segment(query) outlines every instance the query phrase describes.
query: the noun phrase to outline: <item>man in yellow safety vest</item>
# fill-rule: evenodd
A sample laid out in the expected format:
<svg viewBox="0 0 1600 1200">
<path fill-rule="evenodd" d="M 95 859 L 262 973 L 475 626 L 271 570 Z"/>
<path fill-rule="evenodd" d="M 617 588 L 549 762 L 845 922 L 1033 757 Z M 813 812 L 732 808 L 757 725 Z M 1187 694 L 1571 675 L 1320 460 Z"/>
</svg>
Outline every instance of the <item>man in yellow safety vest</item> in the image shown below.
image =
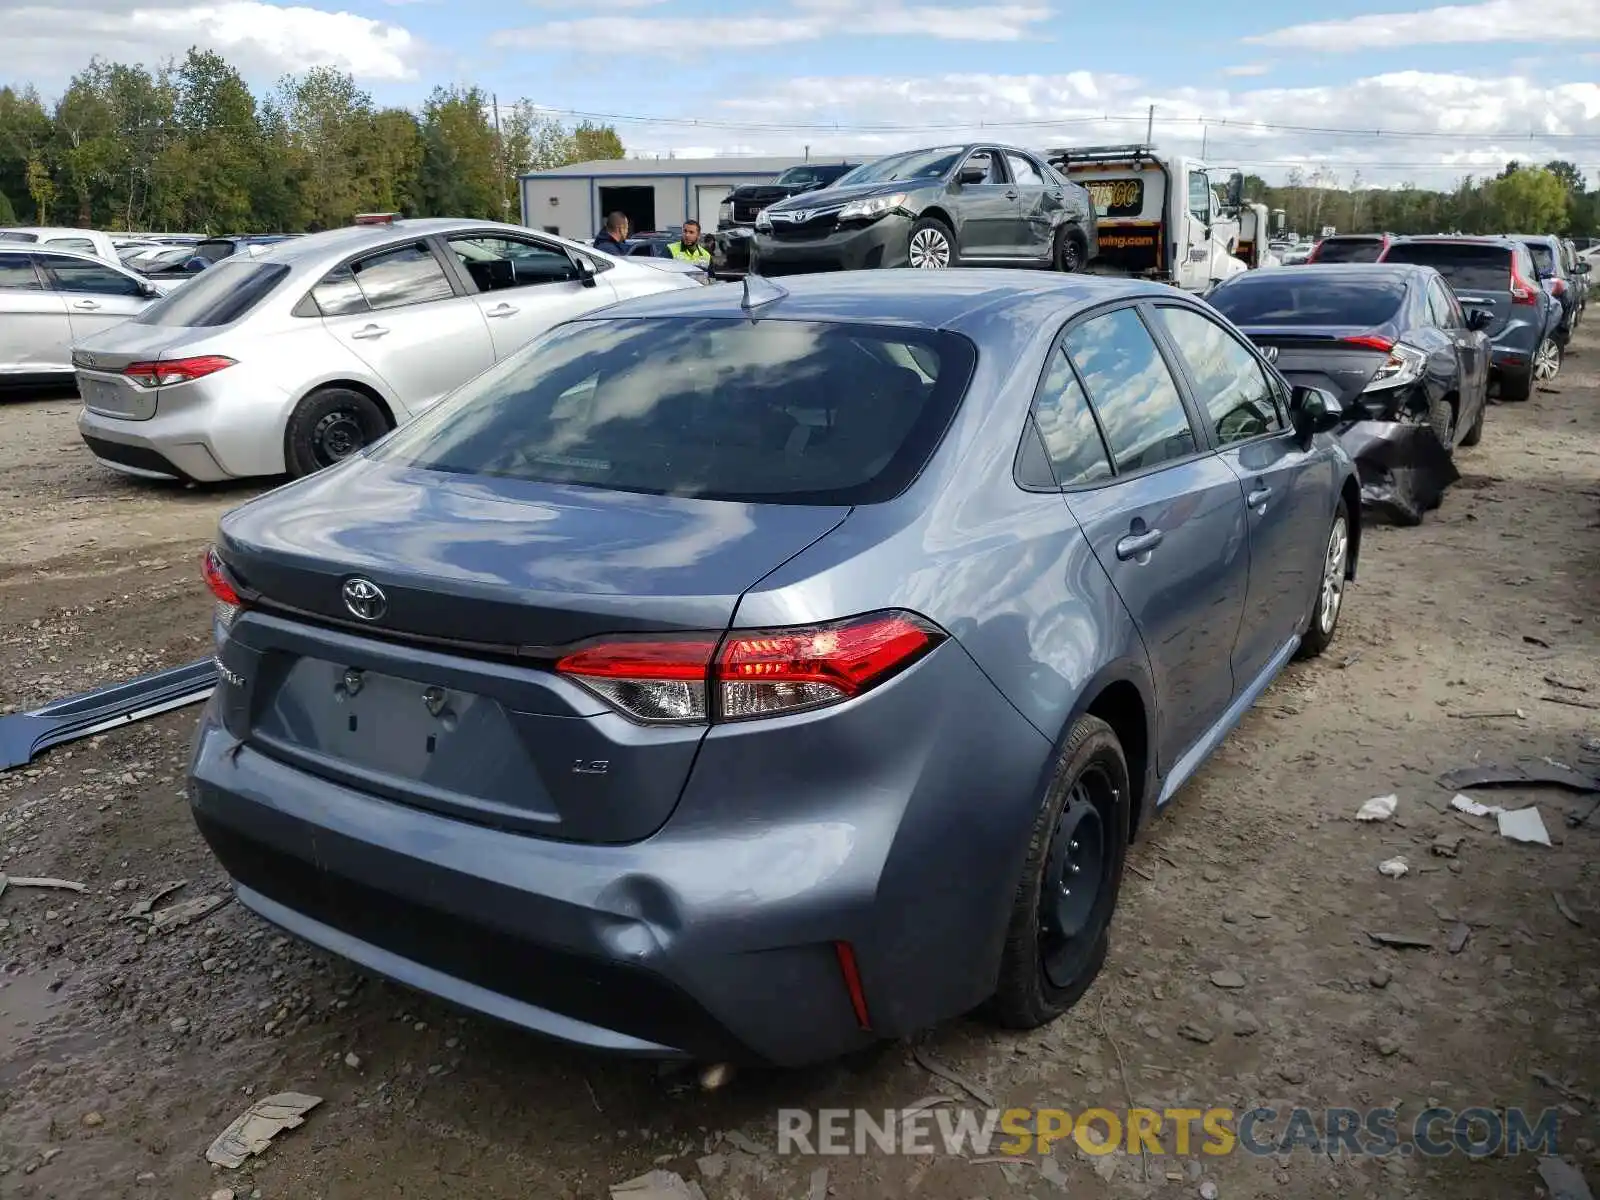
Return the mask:
<svg viewBox="0 0 1600 1200">
<path fill-rule="evenodd" d="M 703 269 L 709 269 L 712 255 L 701 240 L 701 232 L 699 222 L 690 218 L 683 223 L 679 240 L 669 244 L 668 251 L 672 258 L 693 263 Z"/>
</svg>

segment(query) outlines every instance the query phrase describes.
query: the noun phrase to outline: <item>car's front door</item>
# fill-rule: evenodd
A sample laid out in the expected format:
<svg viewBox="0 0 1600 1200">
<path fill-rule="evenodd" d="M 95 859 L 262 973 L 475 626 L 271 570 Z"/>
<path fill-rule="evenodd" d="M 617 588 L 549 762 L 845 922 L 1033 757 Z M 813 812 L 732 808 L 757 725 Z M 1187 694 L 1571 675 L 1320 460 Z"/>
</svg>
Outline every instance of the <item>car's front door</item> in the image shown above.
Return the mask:
<svg viewBox="0 0 1600 1200">
<path fill-rule="evenodd" d="M 1178 361 L 1197 411 L 1203 414 L 1221 459 L 1235 472 L 1242 487 L 1241 506 L 1249 526 L 1249 588 L 1232 660 L 1236 688 L 1244 691 L 1266 671 L 1278 668 L 1309 613 L 1319 581 L 1331 515 L 1332 464 L 1322 449 L 1304 446 L 1291 427 L 1282 385 L 1247 344 L 1210 317 L 1189 306 L 1155 304 L 1154 313 Z"/>
<path fill-rule="evenodd" d="M 1114 478 L 1067 491 L 1069 505 L 1142 636 L 1151 666 L 1157 701 L 1158 769 L 1166 775 L 1224 714 L 1236 692 L 1230 663 L 1248 588 L 1249 553 L 1245 511 L 1238 477 L 1197 436 L 1177 385 L 1141 313 L 1132 306 L 1091 316 L 1067 329 L 1061 343 L 1091 403 L 1116 468 Z"/>
<path fill-rule="evenodd" d="M 989 260 L 1011 258 L 1017 255 L 1019 212 L 1018 192 L 1007 177 L 1002 154 L 996 149 L 980 148 L 971 152 L 957 172 L 957 196 L 953 198 L 958 223 L 957 234 L 959 255 L 962 260 Z M 959 183 L 961 171 L 980 165 L 985 169 L 984 182 Z"/>
<path fill-rule="evenodd" d="M 46 287 L 29 254 L 24 252 L 0 251 L 0 376 L 67 372 L 71 370 L 71 330 L 64 296 Z"/>
<path fill-rule="evenodd" d="M 326 330 L 382 380 L 411 416 L 425 409 L 462 384 L 495 363 L 494 345 L 477 297 L 457 294 L 444 264 L 425 241 L 387 247 L 334 269 L 312 290 Z"/>
<path fill-rule="evenodd" d="M 1047 261 L 1052 255 L 1057 215 L 1063 207 L 1063 193 L 1048 182 L 1042 166 L 1027 156 L 1013 151 L 1008 151 L 1005 156 L 1010 177 L 1018 194 L 1017 257 Z"/>
<path fill-rule="evenodd" d="M 1208 175 L 1203 171 L 1189 170 L 1186 181 L 1186 205 L 1181 219 L 1184 235 L 1176 248 L 1177 260 L 1175 264 L 1176 281 L 1182 289 L 1199 293 L 1209 286 L 1212 266 L 1210 236 L 1212 218 L 1215 200 Z"/>
<path fill-rule="evenodd" d="M 450 236 L 446 243 L 476 293 L 477 304 L 488 325 L 497 359 L 504 359 L 554 325 L 614 301 L 616 295 L 609 282 L 597 275 L 586 283 L 567 251 L 559 246 L 493 231 Z"/>
<path fill-rule="evenodd" d="M 100 261 L 74 255 L 41 253 L 35 256 L 51 286 L 66 299 L 73 342 L 80 341 L 104 329 L 122 322 L 140 312 L 152 302 L 141 281 L 131 275 Z"/>
</svg>

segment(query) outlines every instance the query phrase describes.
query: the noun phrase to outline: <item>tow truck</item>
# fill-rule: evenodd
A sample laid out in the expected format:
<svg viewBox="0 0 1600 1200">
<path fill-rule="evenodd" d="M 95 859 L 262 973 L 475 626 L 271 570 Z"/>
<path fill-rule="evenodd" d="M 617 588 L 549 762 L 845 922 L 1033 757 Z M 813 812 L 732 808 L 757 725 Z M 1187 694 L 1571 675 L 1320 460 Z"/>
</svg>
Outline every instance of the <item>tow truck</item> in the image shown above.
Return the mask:
<svg viewBox="0 0 1600 1200">
<path fill-rule="evenodd" d="M 1051 165 L 1089 190 L 1098 218 L 1099 254 L 1089 271 L 1161 280 L 1190 292 L 1202 293 L 1221 280 L 1250 268 L 1237 254 L 1241 234 L 1243 174 L 1235 170 L 1227 175 L 1224 198 L 1219 198 L 1212 176 L 1221 172 L 1190 156 L 1164 154 L 1149 143 L 1058 148 L 1046 152 Z"/>
<path fill-rule="evenodd" d="M 1234 254 L 1250 268 L 1282 265 L 1282 261 L 1270 244 L 1273 239 L 1273 219 L 1275 215 L 1281 227 L 1283 210 L 1270 211 L 1264 203 L 1248 202 L 1241 207 L 1239 215 L 1240 225 L 1237 243 Z"/>
</svg>

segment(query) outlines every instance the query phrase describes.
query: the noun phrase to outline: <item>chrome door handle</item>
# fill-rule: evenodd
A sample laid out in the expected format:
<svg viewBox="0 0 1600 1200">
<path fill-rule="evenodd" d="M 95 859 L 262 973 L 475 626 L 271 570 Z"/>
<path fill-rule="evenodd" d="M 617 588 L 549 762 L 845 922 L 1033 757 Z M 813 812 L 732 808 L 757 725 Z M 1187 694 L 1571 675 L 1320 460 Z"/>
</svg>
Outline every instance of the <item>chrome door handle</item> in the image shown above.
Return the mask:
<svg viewBox="0 0 1600 1200">
<path fill-rule="evenodd" d="M 492 318 L 503 317 L 508 317 L 516 314 L 520 309 L 503 303 L 494 309 L 486 311 L 485 315 Z"/>
<path fill-rule="evenodd" d="M 74 301 L 74 307 L 87 310 L 96 310 L 101 307 L 98 302 L 90 300 Z"/>
<path fill-rule="evenodd" d="M 359 340 L 375 339 L 385 335 L 390 331 L 386 328 L 370 324 L 350 334 L 352 339 Z"/>
<path fill-rule="evenodd" d="M 1017 200 L 1019 194 L 1014 190 L 1010 190 L 1005 193 L 1005 197 L 1009 200 Z"/>
<path fill-rule="evenodd" d="M 1262 486 L 1250 492 L 1246 498 L 1248 506 L 1253 509 L 1262 509 L 1273 494 L 1273 488 Z"/>
<path fill-rule="evenodd" d="M 1136 558 L 1156 548 L 1163 540 L 1163 533 L 1158 529 L 1136 534 L 1131 534 L 1120 539 L 1116 545 L 1117 558 L 1124 561 Z"/>
</svg>

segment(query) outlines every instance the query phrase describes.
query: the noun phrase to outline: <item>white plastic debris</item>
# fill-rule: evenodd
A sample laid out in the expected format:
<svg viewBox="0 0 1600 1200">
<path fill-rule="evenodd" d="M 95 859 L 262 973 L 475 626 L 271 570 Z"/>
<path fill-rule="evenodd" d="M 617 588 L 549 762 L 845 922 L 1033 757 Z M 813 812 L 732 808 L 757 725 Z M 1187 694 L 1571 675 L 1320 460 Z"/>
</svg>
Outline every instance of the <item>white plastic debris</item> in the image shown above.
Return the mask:
<svg viewBox="0 0 1600 1200">
<path fill-rule="evenodd" d="M 206 1153 L 208 1162 L 231 1169 L 237 1169 L 249 1158 L 263 1153 L 277 1134 L 304 1124 L 305 1114 L 322 1102 L 320 1097 L 299 1093 L 285 1092 L 266 1097 L 258 1101 L 218 1136 Z"/>
<path fill-rule="evenodd" d="M 1473 800 L 1464 794 L 1457 794 L 1451 802 L 1451 807 L 1468 815 L 1479 817 L 1502 814 L 1505 810 L 1498 806 L 1484 805 Z"/>
<path fill-rule="evenodd" d="M 1515 841 L 1551 847 L 1549 836 L 1536 805 L 1514 811 L 1499 811 L 1497 815 L 1499 831 L 1502 836 Z"/>
<path fill-rule="evenodd" d="M 1386 877 L 1398 878 L 1408 873 L 1409 869 L 1408 863 L 1404 856 L 1396 856 L 1378 865 L 1378 871 Z"/>
<path fill-rule="evenodd" d="M 1362 804 L 1356 815 L 1356 820 L 1366 822 L 1385 821 L 1393 816 L 1397 807 L 1397 795 L 1391 794 L 1372 798 Z"/>
</svg>

